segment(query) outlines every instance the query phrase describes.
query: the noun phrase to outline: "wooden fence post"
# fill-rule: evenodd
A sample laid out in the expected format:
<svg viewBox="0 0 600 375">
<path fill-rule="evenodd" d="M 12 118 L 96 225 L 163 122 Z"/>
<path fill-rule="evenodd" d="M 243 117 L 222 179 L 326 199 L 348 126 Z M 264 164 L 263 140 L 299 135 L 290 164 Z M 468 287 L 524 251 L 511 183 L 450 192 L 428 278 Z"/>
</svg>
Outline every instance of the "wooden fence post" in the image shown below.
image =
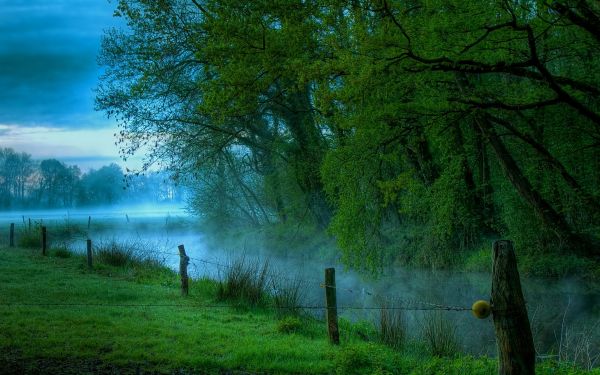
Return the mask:
<svg viewBox="0 0 600 375">
<path fill-rule="evenodd" d="M 88 269 L 92 269 L 93 267 L 93 262 L 92 245 L 92 241 L 91 239 L 87 239 L 87 261 Z"/>
<path fill-rule="evenodd" d="M 183 244 L 178 246 L 179 253 L 180 257 L 180 270 L 179 270 L 181 278 L 181 292 L 183 296 L 187 296 L 189 291 L 189 279 L 187 269 L 189 262 L 189 258 L 186 254 L 185 249 Z"/>
<path fill-rule="evenodd" d="M 325 281 L 326 303 L 326 316 L 329 339 L 332 344 L 339 345 L 339 332 L 338 325 L 336 293 L 335 274 L 335 268 L 327 268 L 325 271 Z"/>
<path fill-rule="evenodd" d="M 14 247 L 15 245 L 14 238 L 14 234 L 15 224 L 13 223 L 11 223 L 10 226 L 9 244 L 10 247 Z"/>
<path fill-rule="evenodd" d="M 535 350 L 531 331 L 517 267 L 516 258 L 511 240 L 500 240 L 493 243 L 493 274 L 491 295 L 492 311 L 499 357 L 498 374 L 503 375 L 535 375 Z"/>
<path fill-rule="evenodd" d="M 42 255 L 46 256 L 47 244 L 47 231 L 46 226 L 42 226 L 41 229 L 41 239 Z"/>
</svg>

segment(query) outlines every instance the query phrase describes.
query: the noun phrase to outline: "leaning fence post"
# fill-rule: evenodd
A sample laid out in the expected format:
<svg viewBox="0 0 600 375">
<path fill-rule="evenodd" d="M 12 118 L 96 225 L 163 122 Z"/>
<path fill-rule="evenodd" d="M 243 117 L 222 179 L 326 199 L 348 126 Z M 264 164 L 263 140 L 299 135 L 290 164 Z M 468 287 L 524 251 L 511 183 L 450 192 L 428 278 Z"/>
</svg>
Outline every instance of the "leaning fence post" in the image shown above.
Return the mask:
<svg viewBox="0 0 600 375">
<path fill-rule="evenodd" d="M 14 247 L 15 246 L 14 239 L 14 234 L 15 224 L 13 223 L 11 223 L 10 226 L 9 244 L 10 247 Z"/>
<path fill-rule="evenodd" d="M 517 267 L 516 258 L 511 240 L 500 240 L 493 243 L 493 263 L 491 299 L 494 324 L 499 357 L 498 374 L 503 375 L 524 375 L 535 374 L 535 349 Z"/>
<path fill-rule="evenodd" d="M 178 246 L 179 253 L 180 257 L 180 270 L 179 270 L 181 278 L 181 291 L 183 296 L 187 296 L 189 291 L 189 280 L 187 271 L 187 267 L 189 263 L 189 258 L 186 254 L 185 249 L 183 244 Z"/>
<path fill-rule="evenodd" d="M 41 229 L 41 239 L 42 255 L 46 256 L 47 244 L 47 231 L 46 226 L 42 226 Z"/>
<path fill-rule="evenodd" d="M 93 262 L 92 245 L 92 241 L 91 239 L 87 239 L 86 244 L 87 242 L 87 261 L 88 269 L 92 269 L 93 267 Z"/>
<path fill-rule="evenodd" d="M 327 268 L 325 271 L 325 281 L 326 303 L 326 316 L 329 339 L 332 344 L 339 345 L 339 335 L 337 311 L 336 291 L 335 276 L 335 268 Z"/>
</svg>

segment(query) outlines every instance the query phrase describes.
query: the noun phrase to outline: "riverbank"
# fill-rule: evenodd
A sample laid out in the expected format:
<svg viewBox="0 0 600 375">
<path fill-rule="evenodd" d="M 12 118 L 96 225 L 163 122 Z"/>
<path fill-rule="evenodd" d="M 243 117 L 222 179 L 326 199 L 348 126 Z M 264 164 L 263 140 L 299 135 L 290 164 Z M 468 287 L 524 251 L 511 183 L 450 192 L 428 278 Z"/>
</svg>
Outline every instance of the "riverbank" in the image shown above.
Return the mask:
<svg viewBox="0 0 600 375">
<path fill-rule="evenodd" d="M 0 373 L 145 373 L 218 373 L 373 374 L 490 374 L 496 371 L 495 359 L 464 357 L 457 353 L 451 358 L 432 357 L 424 345 L 411 343 L 398 350 L 391 349 L 356 325 L 341 322 L 341 343 L 340 347 L 329 345 L 324 323 L 309 317 L 299 317 L 300 323 L 280 320 L 272 309 L 235 306 L 216 299 L 216 282 L 209 280 L 194 280 L 191 284 L 189 297 L 180 296 L 178 276 L 170 270 L 157 267 L 156 272 L 97 264 L 94 271 L 87 270 L 84 258 L 59 251 L 43 258 L 34 250 L 0 248 Z M 539 374 L 579 374 L 584 372 L 563 364 L 546 363 L 539 366 Z"/>
</svg>

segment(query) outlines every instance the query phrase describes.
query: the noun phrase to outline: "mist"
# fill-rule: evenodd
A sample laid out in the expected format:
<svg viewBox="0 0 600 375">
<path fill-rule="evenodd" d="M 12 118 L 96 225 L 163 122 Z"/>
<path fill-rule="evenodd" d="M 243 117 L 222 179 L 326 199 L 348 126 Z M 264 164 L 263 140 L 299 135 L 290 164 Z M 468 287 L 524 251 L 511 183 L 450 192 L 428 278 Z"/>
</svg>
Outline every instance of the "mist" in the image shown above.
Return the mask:
<svg viewBox="0 0 600 375">
<path fill-rule="evenodd" d="M 426 318 L 435 312 L 427 308 L 432 306 L 469 308 L 475 300 L 489 300 L 491 274 L 484 272 L 462 272 L 389 266 L 376 273 L 360 272 L 344 266 L 333 243 L 328 244 L 333 247 L 317 252 L 274 249 L 256 233 L 240 231 L 236 236 L 224 241 L 214 229 L 201 225 L 199 219 L 188 211 L 184 204 L 156 203 L 130 205 L 124 204 L 89 208 L 16 210 L 0 213 L 1 238 L 6 239 L 10 222 L 20 227 L 47 225 L 52 246 L 64 246 L 75 252 L 84 253 L 87 239 L 91 239 L 96 246 L 113 242 L 128 244 L 177 272 L 179 265 L 178 245 L 183 244 L 190 259 L 189 274 L 193 278 L 221 279 L 229 265 L 237 259 L 243 258 L 249 262 L 268 263 L 272 277 L 284 280 L 300 280 L 303 292 L 301 302 L 303 306 L 322 306 L 324 300 L 323 277 L 325 267 L 336 267 L 338 311 L 342 318 L 354 323 L 364 321 L 377 325 L 380 312 L 377 308 L 384 305 L 416 308 L 402 313 L 410 336 L 419 336 Z M 593 342 L 599 343 L 600 335 L 596 322 L 600 321 L 600 294 L 590 289 L 586 283 L 575 278 L 555 279 L 523 277 L 522 282 L 537 349 L 540 353 L 550 353 L 566 329 L 593 335 Z M 470 354 L 494 356 L 496 352 L 495 339 L 491 318 L 478 320 L 468 311 L 446 310 L 444 316 L 454 326 L 463 351 Z M 53 235 L 53 228 L 74 227 L 71 237 L 61 239 Z M 324 317 L 324 309 L 309 309 L 308 313 L 319 319 Z"/>
</svg>

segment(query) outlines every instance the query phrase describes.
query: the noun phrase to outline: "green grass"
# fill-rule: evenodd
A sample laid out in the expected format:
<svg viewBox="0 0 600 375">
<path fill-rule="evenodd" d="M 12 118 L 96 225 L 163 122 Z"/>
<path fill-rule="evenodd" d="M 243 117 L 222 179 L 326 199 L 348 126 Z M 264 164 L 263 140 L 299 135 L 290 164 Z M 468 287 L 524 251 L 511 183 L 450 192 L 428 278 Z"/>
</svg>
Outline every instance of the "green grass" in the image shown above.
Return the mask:
<svg viewBox="0 0 600 375">
<path fill-rule="evenodd" d="M 177 275 L 167 270 L 160 271 L 155 278 L 148 274 L 141 278 L 133 269 L 97 263 L 92 271 L 87 270 L 85 259 L 79 255 L 42 257 L 32 250 L 1 248 L 0 253 L 0 373 L 79 373 L 91 367 L 104 369 L 105 373 L 135 373 L 135 369 L 160 373 L 222 373 L 228 371 L 260 373 L 329 374 L 489 374 L 496 372 L 495 359 L 460 357 L 454 359 L 434 358 L 410 345 L 402 351 L 395 351 L 367 337 L 361 327 L 346 323 L 342 324 L 342 346 L 336 347 L 328 343 L 325 324 L 310 318 L 294 317 L 282 322 L 271 308 L 237 309 L 216 301 L 216 283 L 209 280 L 193 280 L 190 286 L 190 295 L 185 298 L 180 295 Z M 581 374 L 579 370 L 547 364 L 539 367 L 539 374 Z M 201 304 L 219 307 L 202 308 Z M 69 306 L 44 305 L 58 303 Z"/>
</svg>

